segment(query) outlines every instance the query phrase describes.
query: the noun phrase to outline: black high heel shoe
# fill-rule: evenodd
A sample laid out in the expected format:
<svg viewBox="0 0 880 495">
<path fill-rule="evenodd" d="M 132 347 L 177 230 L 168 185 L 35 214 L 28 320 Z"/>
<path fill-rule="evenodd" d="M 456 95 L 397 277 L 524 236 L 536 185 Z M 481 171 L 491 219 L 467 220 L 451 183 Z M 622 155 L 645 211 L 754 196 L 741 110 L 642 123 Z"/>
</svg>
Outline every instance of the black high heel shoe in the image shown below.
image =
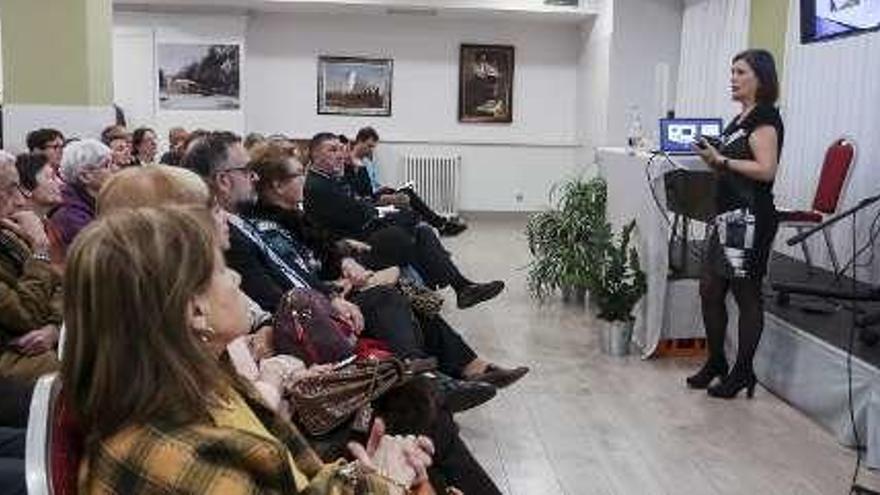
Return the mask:
<svg viewBox="0 0 880 495">
<path fill-rule="evenodd" d="M 757 383 L 757 379 L 753 372 L 742 373 L 734 371 L 729 375 L 718 385 L 708 388 L 707 392 L 709 396 L 717 398 L 730 399 L 734 399 L 741 390 L 746 389 L 747 398 L 751 399 L 754 395 L 754 390 Z"/>
<path fill-rule="evenodd" d="M 716 377 L 724 378 L 727 374 L 728 370 L 728 366 L 726 362 L 722 360 L 709 360 L 704 365 L 697 373 L 691 376 L 687 377 L 686 382 L 689 387 L 695 389 L 706 389 Z"/>
</svg>

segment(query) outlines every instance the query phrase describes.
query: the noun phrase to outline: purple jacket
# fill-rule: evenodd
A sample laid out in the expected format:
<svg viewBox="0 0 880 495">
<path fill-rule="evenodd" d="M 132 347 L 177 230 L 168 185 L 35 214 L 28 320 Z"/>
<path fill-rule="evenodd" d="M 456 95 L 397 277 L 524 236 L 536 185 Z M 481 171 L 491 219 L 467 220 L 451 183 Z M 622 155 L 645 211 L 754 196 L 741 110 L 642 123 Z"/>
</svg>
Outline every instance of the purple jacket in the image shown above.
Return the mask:
<svg viewBox="0 0 880 495">
<path fill-rule="evenodd" d="M 65 252 L 80 231 L 95 218 L 95 199 L 79 186 L 64 185 L 62 189 L 63 202 L 54 212 L 51 217 L 51 221 L 60 234 L 60 241 Z"/>
</svg>

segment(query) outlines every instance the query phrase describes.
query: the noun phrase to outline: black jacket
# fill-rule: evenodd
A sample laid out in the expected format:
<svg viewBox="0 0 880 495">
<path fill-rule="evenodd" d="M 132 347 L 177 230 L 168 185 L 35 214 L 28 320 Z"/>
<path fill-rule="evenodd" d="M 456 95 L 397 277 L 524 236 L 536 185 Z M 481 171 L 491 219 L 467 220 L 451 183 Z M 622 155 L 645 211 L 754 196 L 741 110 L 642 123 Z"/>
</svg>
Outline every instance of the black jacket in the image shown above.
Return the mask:
<svg viewBox="0 0 880 495">
<path fill-rule="evenodd" d="M 364 239 L 371 229 L 378 218 L 378 213 L 371 203 L 354 199 L 343 178 L 333 178 L 321 172 L 311 169 L 307 175 L 304 192 L 304 203 L 305 211 L 314 222 L 332 232 L 335 236 L 359 239 Z"/>
<path fill-rule="evenodd" d="M 341 276 L 341 263 L 343 258 L 352 254 L 340 248 L 330 232 L 318 226 L 299 210 L 287 210 L 264 202 L 260 201 L 245 215 L 257 225 L 261 221 L 275 222 L 289 233 L 299 243 L 300 247 L 308 250 L 307 256 L 312 257 L 317 262 L 318 276 L 323 280 L 335 280 Z"/>
<path fill-rule="evenodd" d="M 375 195 L 368 171 L 365 167 L 360 167 L 352 165 L 346 167 L 344 177 L 351 190 L 357 197 L 369 200 L 374 199 Z"/>
<path fill-rule="evenodd" d="M 230 222 L 230 247 L 225 254 L 226 261 L 229 267 L 237 271 L 242 276 L 241 289 L 265 310 L 274 313 L 284 293 L 295 287 L 294 283 L 286 276 L 284 272 L 270 256 L 236 226 Z M 333 293 L 333 289 L 318 278 L 315 273 L 302 269 L 294 263 L 287 263 L 307 284 L 311 288 L 329 295 Z M 253 234 L 262 238 L 256 230 L 252 229 Z"/>
</svg>

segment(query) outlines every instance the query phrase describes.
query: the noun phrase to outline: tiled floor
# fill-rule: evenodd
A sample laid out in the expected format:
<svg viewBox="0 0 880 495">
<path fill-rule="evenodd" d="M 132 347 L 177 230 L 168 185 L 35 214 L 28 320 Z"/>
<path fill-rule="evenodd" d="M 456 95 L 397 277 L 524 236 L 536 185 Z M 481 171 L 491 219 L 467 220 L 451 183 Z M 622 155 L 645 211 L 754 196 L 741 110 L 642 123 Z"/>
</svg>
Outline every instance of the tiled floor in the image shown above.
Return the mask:
<svg viewBox="0 0 880 495">
<path fill-rule="evenodd" d="M 477 280 L 504 278 L 509 286 L 499 298 L 463 312 L 454 308 L 454 296 L 447 297 L 446 315 L 482 355 L 504 365 L 529 364 L 533 372 L 488 404 L 458 416 L 463 436 L 506 495 L 594 494 L 781 494 L 814 495 L 847 494 L 855 453 L 837 444 L 827 432 L 761 387 L 753 400 L 718 401 L 684 387 L 683 378 L 700 364 L 688 359 L 641 360 L 637 357 L 613 358 L 599 354 L 594 320 L 584 310 L 554 302 L 541 307 L 529 299 L 525 289 L 525 271 L 528 255 L 522 232 L 525 217 L 482 216 L 470 221 L 471 228 L 464 235 L 446 242 L 466 274 Z M 862 471 L 862 484 L 879 487 L 880 476 Z"/>
</svg>

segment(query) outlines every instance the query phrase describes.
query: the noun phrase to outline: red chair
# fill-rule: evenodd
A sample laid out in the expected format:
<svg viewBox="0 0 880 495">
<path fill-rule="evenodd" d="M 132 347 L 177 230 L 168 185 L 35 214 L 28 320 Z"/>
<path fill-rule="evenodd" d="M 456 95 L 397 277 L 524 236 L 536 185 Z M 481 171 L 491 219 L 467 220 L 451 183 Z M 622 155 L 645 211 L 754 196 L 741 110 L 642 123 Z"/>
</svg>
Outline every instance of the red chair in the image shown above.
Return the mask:
<svg viewBox="0 0 880 495">
<path fill-rule="evenodd" d="M 75 495 L 77 490 L 78 470 L 84 446 L 84 439 L 68 405 L 61 393 L 61 385 L 57 373 L 40 377 L 35 387 L 31 400 L 26 438 L 25 464 L 28 495 Z"/>
<path fill-rule="evenodd" d="M 819 180 L 811 210 L 797 211 L 779 210 L 780 227 L 793 228 L 799 232 L 821 223 L 826 217 L 837 212 L 841 196 L 856 156 L 855 144 L 849 138 L 840 138 L 833 142 L 828 148 L 825 155 Z M 835 276 L 840 276 L 840 267 L 836 252 L 833 246 L 829 230 L 825 228 L 822 232 L 834 270 Z M 808 268 L 812 273 L 813 265 L 807 242 L 800 243 Z"/>
</svg>

